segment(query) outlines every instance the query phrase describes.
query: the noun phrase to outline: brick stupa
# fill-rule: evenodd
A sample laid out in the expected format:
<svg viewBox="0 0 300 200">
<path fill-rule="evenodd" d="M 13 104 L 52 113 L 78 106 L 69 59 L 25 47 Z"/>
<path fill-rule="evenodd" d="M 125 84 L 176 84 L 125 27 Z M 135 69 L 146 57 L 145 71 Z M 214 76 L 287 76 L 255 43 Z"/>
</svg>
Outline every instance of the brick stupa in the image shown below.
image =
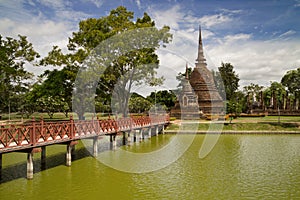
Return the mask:
<svg viewBox="0 0 300 200">
<path fill-rule="evenodd" d="M 224 105 L 223 101 L 215 85 L 213 77 L 211 71 L 207 67 L 206 60 L 204 56 L 202 40 L 201 32 L 201 28 L 199 28 L 199 35 L 198 54 L 195 65 L 190 77 L 189 77 L 186 69 L 186 77 L 184 81 L 182 91 L 180 95 L 178 96 L 178 100 L 175 106 L 171 111 L 171 115 L 176 117 L 187 118 L 187 116 L 194 118 L 197 116 L 207 115 L 214 114 L 223 114 Z M 197 102 L 197 106 L 195 106 L 195 99 Z"/>
</svg>

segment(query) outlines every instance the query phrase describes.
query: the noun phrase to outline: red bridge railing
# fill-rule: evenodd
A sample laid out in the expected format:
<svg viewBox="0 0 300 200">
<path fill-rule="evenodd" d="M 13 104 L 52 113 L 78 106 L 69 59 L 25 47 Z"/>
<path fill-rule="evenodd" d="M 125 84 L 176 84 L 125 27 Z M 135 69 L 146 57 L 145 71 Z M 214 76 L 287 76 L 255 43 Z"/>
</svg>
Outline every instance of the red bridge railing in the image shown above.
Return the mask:
<svg viewBox="0 0 300 200">
<path fill-rule="evenodd" d="M 43 146 L 55 143 L 61 143 L 74 140 L 92 137 L 100 135 L 116 134 L 119 132 L 161 125 L 169 123 L 169 115 L 157 115 L 152 117 L 147 116 L 112 119 L 101 120 L 97 119 L 78 121 L 74 121 L 71 116 L 70 121 L 52 122 L 36 121 L 33 119 L 31 123 L 22 125 L 16 125 L 0 126 L 0 153 L 3 153 L 11 151 L 15 151 L 21 149 Z"/>
</svg>

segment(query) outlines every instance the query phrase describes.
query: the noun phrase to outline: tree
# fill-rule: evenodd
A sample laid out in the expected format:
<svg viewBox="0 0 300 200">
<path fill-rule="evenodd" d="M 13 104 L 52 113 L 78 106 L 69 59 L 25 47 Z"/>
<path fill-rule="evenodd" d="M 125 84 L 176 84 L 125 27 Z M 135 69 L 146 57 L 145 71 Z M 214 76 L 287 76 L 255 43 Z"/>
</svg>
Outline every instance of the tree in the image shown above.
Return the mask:
<svg viewBox="0 0 300 200">
<path fill-rule="evenodd" d="M 146 111 L 149 111 L 151 107 L 151 103 L 145 98 L 141 96 L 131 96 L 129 100 L 129 109 L 130 113 L 142 113 Z"/>
<path fill-rule="evenodd" d="M 236 105 L 234 106 L 240 105 L 238 97 L 237 92 L 239 85 L 239 79 L 240 81 L 238 74 L 235 73 L 234 68 L 230 63 L 225 63 L 221 62 L 221 67 L 218 68 L 219 71 L 213 73 L 214 77 L 214 81 L 219 92 L 223 99 L 226 99 L 226 105 L 227 113 L 231 113 L 232 112 L 232 105 Z M 240 109 L 241 105 L 237 107 Z M 223 97 L 226 95 L 226 98 Z M 235 107 L 233 110 L 236 110 Z"/>
<path fill-rule="evenodd" d="M 0 34 L 0 58 L 1 56 L 0 65 L 0 110 L 7 111 L 11 110 L 16 111 L 21 108 L 21 107 L 24 102 L 24 94 L 28 91 L 30 83 L 29 81 L 33 76 L 33 74 L 28 72 L 24 69 L 25 64 L 34 63 L 35 59 L 39 58 L 39 54 L 35 51 L 31 43 L 28 42 L 26 36 L 19 35 L 17 40 L 9 37 L 7 37 L 4 40 Z"/>
<path fill-rule="evenodd" d="M 186 77 L 186 71 L 183 73 L 179 72 L 177 76 L 176 75 L 176 79 L 179 83 L 177 87 L 177 88 L 181 89 L 182 87 L 182 82 Z M 190 77 L 192 72 L 192 68 L 190 67 L 187 68 L 188 73 L 188 77 Z"/>
<path fill-rule="evenodd" d="M 155 52 L 156 49 L 170 41 L 171 37 L 169 30 L 166 26 L 161 29 L 157 29 L 154 22 L 146 12 L 142 18 L 138 18 L 134 22 L 134 13 L 129 11 L 124 7 L 121 6 L 116 9 L 111 11 L 109 15 L 98 19 L 92 18 L 79 22 L 79 32 L 74 32 L 72 36 L 69 40 L 68 48 L 71 53 L 65 54 L 56 46 L 41 63 L 43 65 L 51 65 L 62 66 L 68 70 L 71 76 L 69 80 L 73 85 L 73 107 L 79 116 L 79 118 L 83 118 L 84 111 L 92 110 L 94 100 L 99 96 L 111 99 L 114 93 L 114 99 L 119 103 L 112 103 L 116 112 L 120 112 L 125 116 L 127 115 L 130 92 L 133 85 L 144 84 L 155 85 L 153 84 L 161 83 L 161 79 L 155 79 L 155 71 L 158 67 L 159 60 Z M 96 90 L 96 96 L 91 95 Z"/>
<path fill-rule="evenodd" d="M 224 87 L 227 101 L 228 100 L 233 100 L 235 97 L 235 93 L 238 89 L 239 85 L 239 79 L 240 81 L 238 74 L 235 73 L 234 68 L 230 63 L 223 63 L 222 61 L 221 65 L 222 66 L 218 68 L 221 78 L 221 79 L 223 82 L 223 84 L 217 84 L 217 86 L 220 85 L 224 85 Z"/>
<path fill-rule="evenodd" d="M 251 83 L 250 85 L 246 86 L 243 88 L 247 98 L 247 109 L 251 111 L 253 107 L 260 107 L 261 105 L 260 103 L 262 102 L 261 95 L 262 89 L 263 91 L 263 86 L 259 86 L 258 84 Z"/>
<path fill-rule="evenodd" d="M 289 100 L 293 101 L 291 103 L 295 103 L 296 103 L 296 105 L 300 104 L 299 103 L 300 95 L 300 68 L 297 69 L 288 71 L 282 78 L 281 81 L 282 85 L 286 87 L 288 92 Z M 295 102 L 294 101 L 295 99 L 297 101 Z M 298 106 L 296 106 L 297 109 Z"/>
<path fill-rule="evenodd" d="M 289 93 L 294 94 L 295 94 L 299 95 L 300 91 L 300 68 L 297 69 L 288 71 L 283 77 L 282 76 L 281 82 L 283 86 L 287 87 Z"/>
<path fill-rule="evenodd" d="M 286 92 L 285 88 L 281 83 L 275 82 L 271 82 L 270 90 L 272 94 L 273 100 L 274 109 L 278 108 L 279 109 L 282 104 L 283 106 L 284 95 L 285 97 Z"/>
<path fill-rule="evenodd" d="M 219 71 L 217 71 L 211 70 L 212 76 L 213 77 L 216 88 L 217 89 L 219 93 L 222 98 L 222 99 L 226 100 L 226 96 L 225 89 L 221 75 Z"/>
<path fill-rule="evenodd" d="M 160 104 L 164 106 L 169 110 L 175 105 L 176 100 L 176 96 L 173 91 L 169 90 L 161 90 L 163 91 L 151 92 L 151 94 L 146 98 L 153 104 Z"/>
</svg>

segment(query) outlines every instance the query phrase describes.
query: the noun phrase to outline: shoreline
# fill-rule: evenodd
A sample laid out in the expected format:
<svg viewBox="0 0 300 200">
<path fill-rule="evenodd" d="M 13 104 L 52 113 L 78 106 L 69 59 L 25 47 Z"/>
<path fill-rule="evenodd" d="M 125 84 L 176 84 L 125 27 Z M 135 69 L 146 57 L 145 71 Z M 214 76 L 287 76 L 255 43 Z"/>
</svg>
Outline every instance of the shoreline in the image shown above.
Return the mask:
<svg viewBox="0 0 300 200">
<path fill-rule="evenodd" d="M 263 131 L 259 130 L 243 131 L 212 131 L 196 130 L 198 131 L 190 130 L 164 130 L 164 134 L 221 134 L 219 133 L 224 134 L 246 134 L 251 135 L 251 134 L 272 135 L 277 135 L 284 134 L 288 135 L 289 134 L 291 135 L 300 134 L 300 131 Z"/>
</svg>

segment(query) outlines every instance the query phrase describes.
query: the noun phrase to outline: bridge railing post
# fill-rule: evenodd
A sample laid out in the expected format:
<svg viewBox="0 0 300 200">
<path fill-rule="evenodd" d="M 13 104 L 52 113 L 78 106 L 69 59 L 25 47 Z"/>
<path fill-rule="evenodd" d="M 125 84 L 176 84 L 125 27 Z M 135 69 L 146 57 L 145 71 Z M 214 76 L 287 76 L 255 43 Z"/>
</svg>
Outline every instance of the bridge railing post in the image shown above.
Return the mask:
<svg viewBox="0 0 300 200">
<path fill-rule="evenodd" d="M 74 122 L 72 114 L 70 117 L 70 139 L 73 139 L 75 135 L 74 130 Z"/>
<path fill-rule="evenodd" d="M 36 124 L 35 119 L 36 118 L 32 117 L 32 130 L 30 136 L 30 144 L 34 146 L 36 143 Z"/>
<path fill-rule="evenodd" d="M 96 116 L 96 134 L 99 135 L 100 133 L 100 128 L 99 130 L 100 126 L 99 118 L 100 117 Z"/>
<path fill-rule="evenodd" d="M 41 128 L 40 132 L 43 137 L 44 135 L 44 120 L 42 115 L 40 118 L 41 124 Z"/>
</svg>

